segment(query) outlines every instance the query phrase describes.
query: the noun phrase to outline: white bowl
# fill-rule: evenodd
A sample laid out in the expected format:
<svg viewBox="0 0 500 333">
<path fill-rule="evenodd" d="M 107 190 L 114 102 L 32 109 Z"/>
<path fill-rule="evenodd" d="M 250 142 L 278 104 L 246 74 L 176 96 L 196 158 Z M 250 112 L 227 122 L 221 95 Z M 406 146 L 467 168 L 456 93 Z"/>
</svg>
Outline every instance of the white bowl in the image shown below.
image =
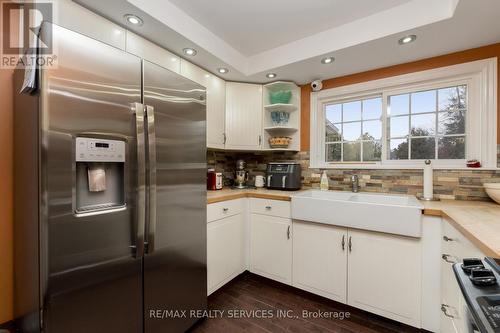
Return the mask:
<svg viewBox="0 0 500 333">
<path fill-rule="evenodd" d="M 486 192 L 489 196 L 492 199 L 496 202 L 500 204 L 500 183 L 487 183 L 483 184 L 484 187 Z"/>
</svg>

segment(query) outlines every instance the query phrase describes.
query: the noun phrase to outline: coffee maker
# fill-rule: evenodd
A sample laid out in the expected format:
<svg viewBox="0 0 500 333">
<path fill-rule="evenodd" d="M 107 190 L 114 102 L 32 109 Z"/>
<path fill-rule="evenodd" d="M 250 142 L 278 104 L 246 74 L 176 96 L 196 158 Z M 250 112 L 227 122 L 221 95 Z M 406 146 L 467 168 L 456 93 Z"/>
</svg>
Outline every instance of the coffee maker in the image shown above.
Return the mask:
<svg viewBox="0 0 500 333">
<path fill-rule="evenodd" d="M 240 159 L 241 160 L 237 160 L 236 164 L 235 179 L 235 188 L 242 189 L 247 188 L 246 182 L 248 181 L 248 173 L 246 170 L 246 165 L 245 161 Z"/>
</svg>

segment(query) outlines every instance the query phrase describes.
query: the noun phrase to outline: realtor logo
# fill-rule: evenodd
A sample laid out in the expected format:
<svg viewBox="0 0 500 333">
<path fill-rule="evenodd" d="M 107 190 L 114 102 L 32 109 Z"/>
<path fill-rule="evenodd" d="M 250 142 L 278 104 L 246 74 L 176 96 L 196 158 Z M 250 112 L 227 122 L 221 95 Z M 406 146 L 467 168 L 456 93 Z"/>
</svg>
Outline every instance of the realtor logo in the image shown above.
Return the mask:
<svg viewBox="0 0 500 333">
<path fill-rule="evenodd" d="M 2 58 L 0 63 L 2 68 L 13 68 L 20 64 L 24 67 L 38 65 L 52 65 L 55 59 L 53 52 L 52 33 L 51 29 L 44 29 L 43 34 L 40 34 L 41 26 L 44 21 L 52 22 L 53 10 L 51 2 L 35 2 L 29 1 L 15 2 L 0 0 L 1 6 L 1 28 L 2 32 L 1 37 L 1 54 Z"/>
</svg>

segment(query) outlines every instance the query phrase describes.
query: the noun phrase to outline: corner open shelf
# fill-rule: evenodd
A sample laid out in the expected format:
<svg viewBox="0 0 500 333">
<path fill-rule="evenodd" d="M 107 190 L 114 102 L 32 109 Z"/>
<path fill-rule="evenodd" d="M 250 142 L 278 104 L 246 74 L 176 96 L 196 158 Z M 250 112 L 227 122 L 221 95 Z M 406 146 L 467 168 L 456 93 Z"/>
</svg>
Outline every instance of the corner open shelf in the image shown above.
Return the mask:
<svg viewBox="0 0 500 333">
<path fill-rule="evenodd" d="M 277 81 L 263 86 L 263 100 L 264 116 L 263 120 L 264 138 L 262 149 L 265 151 L 300 151 L 300 89 L 294 82 L 281 81 Z M 271 104 L 270 97 L 270 93 L 280 91 L 291 91 L 292 93 L 290 101 L 286 104 L 282 103 Z M 269 144 L 269 139 L 273 137 L 279 137 L 281 136 L 289 137 L 292 139 L 290 145 L 286 148 L 271 148 Z M 281 111 L 289 113 L 289 119 L 287 123 L 281 124 L 272 123 L 271 112 Z"/>
<path fill-rule="evenodd" d="M 274 104 L 264 105 L 264 109 L 268 111 L 282 111 L 289 112 L 289 113 L 297 110 L 298 108 L 299 107 L 293 104 L 288 104 L 276 103 L 278 104 Z"/>
</svg>

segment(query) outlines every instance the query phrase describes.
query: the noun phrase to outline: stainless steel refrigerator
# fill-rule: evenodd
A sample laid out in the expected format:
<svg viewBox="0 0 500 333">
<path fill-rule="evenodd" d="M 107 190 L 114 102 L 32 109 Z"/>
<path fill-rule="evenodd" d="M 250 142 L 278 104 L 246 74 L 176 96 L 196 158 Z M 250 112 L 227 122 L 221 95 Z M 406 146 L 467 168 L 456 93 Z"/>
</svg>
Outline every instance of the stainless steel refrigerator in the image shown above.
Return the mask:
<svg viewBox="0 0 500 333">
<path fill-rule="evenodd" d="M 24 70 L 18 69 L 15 74 L 15 144 L 15 315 L 18 326 L 26 332 L 70 333 L 107 332 L 182 332 L 192 326 L 198 318 L 190 310 L 206 310 L 206 116 L 205 89 L 175 73 L 108 45 L 54 25 L 44 23 L 41 32 L 42 36 L 51 32 L 58 65 L 38 70 L 37 89 L 30 93 L 19 93 L 24 79 Z"/>
</svg>

